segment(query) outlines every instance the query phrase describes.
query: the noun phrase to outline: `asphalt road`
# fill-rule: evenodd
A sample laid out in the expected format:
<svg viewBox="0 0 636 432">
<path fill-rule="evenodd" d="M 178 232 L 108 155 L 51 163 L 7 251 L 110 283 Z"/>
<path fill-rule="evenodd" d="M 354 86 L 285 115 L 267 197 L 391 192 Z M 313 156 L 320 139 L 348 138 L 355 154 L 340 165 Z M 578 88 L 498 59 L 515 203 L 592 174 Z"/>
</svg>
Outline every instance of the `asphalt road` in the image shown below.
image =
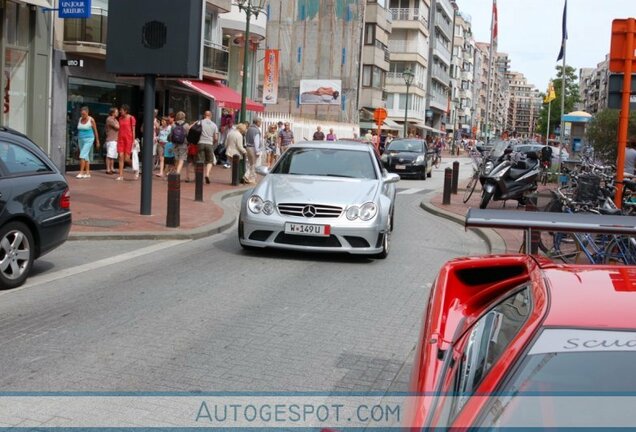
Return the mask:
<svg viewBox="0 0 636 432">
<path fill-rule="evenodd" d="M 152 242 L 112 241 L 70 242 L 36 263 L 36 273 L 22 289 L 0 292 L 0 388 L 4 391 L 322 391 L 406 390 L 410 366 L 429 289 L 440 266 L 453 257 L 486 252 L 484 241 L 455 224 L 427 214 L 418 207 L 425 194 L 440 187 L 443 175 L 439 169 L 429 181 L 400 181 L 392 250 L 387 260 L 270 251 L 253 253 L 240 250 L 235 230 L 197 241 Z"/>
</svg>

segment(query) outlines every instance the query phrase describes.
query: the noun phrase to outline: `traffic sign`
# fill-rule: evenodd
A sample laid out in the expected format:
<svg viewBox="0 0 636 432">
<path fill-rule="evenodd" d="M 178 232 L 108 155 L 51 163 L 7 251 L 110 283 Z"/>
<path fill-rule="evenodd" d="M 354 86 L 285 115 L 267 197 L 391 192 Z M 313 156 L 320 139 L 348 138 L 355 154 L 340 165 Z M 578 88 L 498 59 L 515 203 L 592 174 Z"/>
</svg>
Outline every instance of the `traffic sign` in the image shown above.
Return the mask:
<svg viewBox="0 0 636 432">
<path fill-rule="evenodd" d="M 610 59 L 609 68 L 611 72 L 618 73 L 625 73 L 625 61 L 631 59 L 632 61 L 636 61 L 636 49 L 632 49 L 631 53 L 627 53 L 627 38 L 629 22 L 630 20 L 634 20 L 633 18 L 627 19 L 615 19 L 612 23 L 612 30 L 610 52 Z"/>
<path fill-rule="evenodd" d="M 388 111 L 384 108 L 376 108 L 374 111 L 374 120 L 376 124 L 376 125 L 381 126 L 384 122 L 388 116 Z"/>
</svg>

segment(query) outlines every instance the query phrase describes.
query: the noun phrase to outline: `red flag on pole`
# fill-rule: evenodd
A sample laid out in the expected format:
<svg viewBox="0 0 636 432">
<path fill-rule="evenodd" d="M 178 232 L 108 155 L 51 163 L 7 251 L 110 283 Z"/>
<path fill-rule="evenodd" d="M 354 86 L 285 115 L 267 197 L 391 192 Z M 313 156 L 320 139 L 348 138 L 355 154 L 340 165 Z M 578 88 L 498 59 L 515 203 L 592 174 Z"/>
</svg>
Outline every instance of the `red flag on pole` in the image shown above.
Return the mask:
<svg viewBox="0 0 636 432">
<path fill-rule="evenodd" d="M 497 43 L 498 29 L 498 20 L 497 7 L 496 0 L 493 0 L 492 21 L 492 43 Z"/>
</svg>

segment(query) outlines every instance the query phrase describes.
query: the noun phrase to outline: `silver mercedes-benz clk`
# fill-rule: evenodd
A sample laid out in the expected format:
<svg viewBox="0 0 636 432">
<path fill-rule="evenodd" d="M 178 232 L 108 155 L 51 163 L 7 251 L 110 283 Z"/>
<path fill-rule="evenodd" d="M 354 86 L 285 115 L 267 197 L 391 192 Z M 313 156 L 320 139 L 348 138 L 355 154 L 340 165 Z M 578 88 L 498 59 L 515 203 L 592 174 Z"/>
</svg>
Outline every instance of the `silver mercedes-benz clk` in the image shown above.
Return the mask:
<svg viewBox="0 0 636 432">
<path fill-rule="evenodd" d="M 238 235 L 241 246 L 251 249 L 268 247 L 317 252 L 340 252 L 370 255 L 384 259 L 389 253 L 396 189 L 395 185 L 399 180 L 399 175 L 387 173 L 371 145 L 358 142 L 320 142 L 300 143 L 290 146 L 273 167 L 271 171 L 264 167 L 259 167 L 256 172 L 265 176 L 257 186 L 243 194 L 239 220 Z"/>
</svg>

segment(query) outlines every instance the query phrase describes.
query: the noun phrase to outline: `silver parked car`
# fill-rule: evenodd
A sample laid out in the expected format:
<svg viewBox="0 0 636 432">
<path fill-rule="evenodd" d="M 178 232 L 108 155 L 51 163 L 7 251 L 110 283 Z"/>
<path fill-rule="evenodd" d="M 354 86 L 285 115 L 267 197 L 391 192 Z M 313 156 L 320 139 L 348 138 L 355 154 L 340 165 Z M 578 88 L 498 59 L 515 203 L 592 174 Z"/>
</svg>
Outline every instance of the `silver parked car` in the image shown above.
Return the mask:
<svg viewBox="0 0 636 432">
<path fill-rule="evenodd" d="M 396 190 L 395 185 L 400 177 L 383 169 L 381 163 L 372 146 L 365 143 L 341 142 L 311 142 L 295 144 L 288 149 L 270 171 L 262 166 L 256 171 L 265 176 L 257 186 L 243 195 L 239 220 L 238 234 L 240 245 L 251 249 L 269 247 L 306 251 L 337 252 L 371 255 L 384 259 L 389 253 Z"/>
</svg>

